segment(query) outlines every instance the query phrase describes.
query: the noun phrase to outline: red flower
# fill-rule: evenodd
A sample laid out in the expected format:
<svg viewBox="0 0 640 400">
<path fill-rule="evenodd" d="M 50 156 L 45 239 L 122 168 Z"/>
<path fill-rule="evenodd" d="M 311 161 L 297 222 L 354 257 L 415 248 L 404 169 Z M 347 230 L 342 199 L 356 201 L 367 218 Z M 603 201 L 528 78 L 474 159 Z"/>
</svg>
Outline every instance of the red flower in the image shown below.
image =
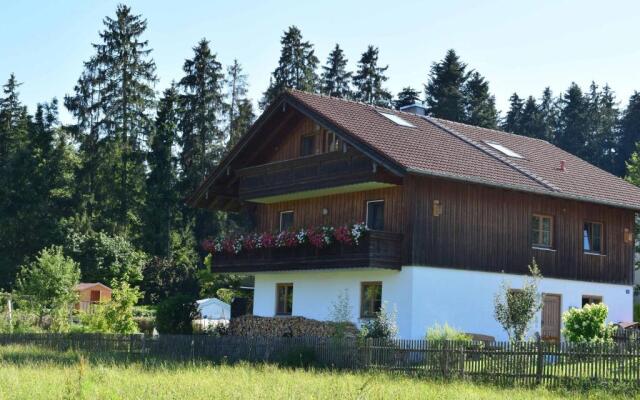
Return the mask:
<svg viewBox="0 0 640 400">
<path fill-rule="evenodd" d="M 201 242 L 201 246 L 206 252 L 210 253 L 214 253 L 215 251 L 215 244 L 214 240 L 210 239 L 205 239 Z"/>
<path fill-rule="evenodd" d="M 337 228 L 336 228 L 334 232 L 334 235 L 337 241 L 344 244 L 348 245 L 352 245 L 353 243 L 353 238 L 351 237 L 351 233 L 350 229 L 346 226 L 341 226 Z"/>
<path fill-rule="evenodd" d="M 263 233 L 261 236 L 262 247 L 267 248 L 271 248 L 275 247 L 275 237 L 270 233 Z"/>
</svg>

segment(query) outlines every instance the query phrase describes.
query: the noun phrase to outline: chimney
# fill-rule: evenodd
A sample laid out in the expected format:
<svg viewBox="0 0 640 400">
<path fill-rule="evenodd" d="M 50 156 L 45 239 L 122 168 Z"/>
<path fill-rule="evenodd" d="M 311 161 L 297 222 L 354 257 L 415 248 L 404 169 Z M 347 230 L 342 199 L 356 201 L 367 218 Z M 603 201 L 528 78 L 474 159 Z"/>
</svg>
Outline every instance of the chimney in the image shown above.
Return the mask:
<svg viewBox="0 0 640 400">
<path fill-rule="evenodd" d="M 400 106 L 400 111 L 416 114 L 422 116 L 426 116 L 427 114 L 427 109 L 420 103 L 415 103 L 413 104 L 408 105 L 401 107 Z"/>
<path fill-rule="evenodd" d="M 560 163 L 560 171 L 565 172 L 566 170 L 566 162 L 565 160 L 561 160 Z"/>
</svg>

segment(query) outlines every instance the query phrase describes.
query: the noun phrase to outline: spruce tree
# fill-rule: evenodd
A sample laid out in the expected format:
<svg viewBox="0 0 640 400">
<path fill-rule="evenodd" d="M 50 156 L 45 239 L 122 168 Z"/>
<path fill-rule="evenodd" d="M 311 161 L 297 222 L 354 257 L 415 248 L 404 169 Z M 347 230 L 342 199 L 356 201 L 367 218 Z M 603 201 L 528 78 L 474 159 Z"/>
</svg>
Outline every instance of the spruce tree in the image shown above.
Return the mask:
<svg viewBox="0 0 640 400">
<path fill-rule="evenodd" d="M 587 96 L 588 120 L 588 130 L 586 133 L 586 146 L 585 153 L 588 161 L 593 164 L 601 168 L 610 172 L 615 172 L 615 165 L 616 149 L 619 139 L 619 131 L 618 126 L 619 112 L 616 105 L 615 95 L 607 84 L 601 91 L 593 81 Z"/>
<path fill-rule="evenodd" d="M 321 93 L 330 96 L 342 98 L 350 98 L 351 96 L 350 83 L 352 74 L 346 70 L 348 61 L 345 56 L 343 51 L 337 43 L 329 55 L 325 66 L 322 66 L 323 72 L 321 78 Z"/>
<path fill-rule="evenodd" d="M 180 102 L 180 122 L 179 127 L 182 135 L 180 139 L 181 151 L 179 156 L 180 174 L 179 190 L 183 198 L 194 192 L 218 163 L 225 152 L 225 134 L 222 124 L 222 119 L 227 108 L 223 91 L 225 82 L 224 77 L 224 70 L 215 53 L 211 51 L 208 40 L 202 39 L 193 49 L 194 53 L 193 58 L 185 60 L 183 67 L 185 75 L 180 81 L 179 85 L 181 89 Z M 208 234 L 214 234 L 218 223 L 216 218 L 209 211 L 197 209 L 183 208 L 182 212 L 185 216 L 185 223 L 190 223 L 194 217 L 195 233 L 197 238 L 202 238 Z"/>
<path fill-rule="evenodd" d="M 394 107 L 399 110 L 401 108 L 405 106 L 412 105 L 417 103 L 421 103 L 420 94 L 419 92 L 411 87 L 405 87 L 397 94 L 397 98 L 394 102 Z"/>
<path fill-rule="evenodd" d="M 526 136 L 537 138 L 544 138 L 544 124 L 540 110 L 535 98 L 529 96 L 524 103 L 520 116 L 519 125 L 519 130 L 515 133 Z"/>
<path fill-rule="evenodd" d="M 316 70 L 319 61 L 314 52 L 313 46 L 309 41 L 304 41 L 300 30 L 295 26 L 291 26 L 284 34 L 281 40 L 282 47 L 278 67 L 273 71 L 269 86 L 263 95 L 263 99 L 260 102 L 260 106 L 263 110 L 272 101 L 284 90 L 290 88 L 311 92 L 315 92 L 317 87 L 318 81 Z"/>
<path fill-rule="evenodd" d="M 247 91 L 247 76 L 242 73 L 242 68 L 238 61 L 234 60 L 233 64 L 227 68 L 227 78 L 228 100 L 227 121 L 228 125 L 227 132 L 228 139 L 227 148 L 233 147 L 248 129 L 255 117 L 251 101 L 246 97 Z"/>
<path fill-rule="evenodd" d="M 495 97 L 489 92 L 489 83 L 477 72 L 474 70 L 463 85 L 462 91 L 464 98 L 464 117 L 463 122 L 473 125 L 493 129 L 497 127 L 498 113 L 495 106 Z"/>
<path fill-rule="evenodd" d="M 353 77 L 353 83 L 355 87 L 354 99 L 369 104 L 385 107 L 391 107 L 392 95 L 387 89 L 383 88 L 383 83 L 389 79 L 384 75 L 389 66 L 382 67 L 378 66 L 379 48 L 369 45 L 367 49 L 362 55 L 358 63 L 358 68 L 356 73 Z"/>
<path fill-rule="evenodd" d="M 636 149 L 637 143 L 640 142 L 640 92 L 635 91 L 630 97 L 627 106 L 622 115 L 620 122 L 621 135 L 617 150 L 616 175 L 621 176 L 629 173 L 627 170 L 625 174 L 625 164 L 630 160 L 631 156 Z M 638 174 L 638 182 L 640 182 L 640 174 Z M 636 164 L 640 166 L 640 162 L 636 162 Z"/>
<path fill-rule="evenodd" d="M 561 102 L 561 109 L 559 117 L 559 124 L 555 139 L 556 145 L 568 152 L 584 159 L 589 159 L 586 149 L 586 133 L 589 129 L 588 102 L 579 86 L 573 82 L 566 92 L 562 95 Z"/>
<path fill-rule="evenodd" d="M 511 95 L 509 100 L 510 106 L 505 118 L 503 122 L 501 127 L 503 131 L 514 133 L 520 133 L 522 127 L 521 123 L 524 107 L 524 103 L 517 93 Z"/>
<path fill-rule="evenodd" d="M 145 209 L 144 233 L 146 251 L 151 254 L 165 257 L 169 255 L 170 243 L 170 235 L 175 222 L 180 196 L 177 186 L 177 159 L 172 150 L 177 143 L 179 118 L 178 111 L 178 104 L 179 100 L 176 88 L 173 84 L 171 87 L 165 90 L 159 104 L 152 134 L 149 140 L 150 151 L 148 156 L 149 174 L 147 178 L 148 204 L 154 205 Z"/>
<path fill-rule="evenodd" d="M 540 138 L 553 143 L 555 140 L 555 132 L 557 131 L 559 111 L 558 100 L 554 98 L 551 88 L 547 87 L 544 90 L 538 107 L 542 125 L 542 130 Z"/>
<path fill-rule="evenodd" d="M 462 122 L 465 120 L 465 100 L 464 85 L 469 75 L 466 71 L 467 65 L 461 61 L 455 51 L 450 49 L 443 60 L 432 65 L 429 76 L 429 80 L 425 87 L 426 102 L 430 115 L 448 120 Z"/>
</svg>

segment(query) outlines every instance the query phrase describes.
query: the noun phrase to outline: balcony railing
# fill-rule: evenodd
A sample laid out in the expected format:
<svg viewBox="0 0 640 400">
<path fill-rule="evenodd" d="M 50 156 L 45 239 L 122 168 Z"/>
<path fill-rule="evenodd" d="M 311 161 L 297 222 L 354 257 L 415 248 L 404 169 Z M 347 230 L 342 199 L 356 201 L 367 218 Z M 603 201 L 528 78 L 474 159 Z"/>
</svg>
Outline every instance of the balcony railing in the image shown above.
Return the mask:
<svg viewBox="0 0 640 400">
<path fill-rule="evenodd" d="M 250 273 L 268 271 L 304 270 L 317 269 L 379 268 L 390 269 L 401 269 L 401 257 L 402 235 L 395 233 L 379 231 L 369 231 L 361 240 L 358 245 L 347 245 L 336 242 L 327 247 L 318 249 L 311 246 L 305 246 L 289 248 L 273 248 L 244 251 L 239 254 L 222 253 L 213 255 L 212 262 L 212 271 L 224 273 Z"/>
</svg>

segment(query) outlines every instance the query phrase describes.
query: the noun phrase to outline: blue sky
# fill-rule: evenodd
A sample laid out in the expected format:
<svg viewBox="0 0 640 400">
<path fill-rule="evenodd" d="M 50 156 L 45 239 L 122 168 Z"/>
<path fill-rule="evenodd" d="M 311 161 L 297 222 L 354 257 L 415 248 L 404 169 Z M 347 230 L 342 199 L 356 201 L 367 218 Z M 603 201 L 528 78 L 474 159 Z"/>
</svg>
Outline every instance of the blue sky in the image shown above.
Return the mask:
<svg viewBox="0 0 640 400">
<path fill-rule="evenodd" d="M 147 37 L 152 48 L 159 78 L 158 92 L 180 77 L 183 60 L 192 55 L 191 48 L 203 37 L 209 39 L 221 62 L 226 65 L 237 57 L 249 75 L 250 95 L 256 102 L 268 84 L 269 76 L 278 61 L 281 34 L 290 24 L 298 25 L 306 39 L 312 42 L 322 63 L 336 42 L 344 48 L 353 67 L 368 44 L 379 46 L 381 63 L 389 65 L 387 87 L 395 93 L 407 84 L 422 89 L 431 63 L 442 58 L 448 48 L 454 48 L 466 62 L 489 80 L 499 108 L 506 111 L 510 93 L 539 96 L 545 86 L 549 86 L 557 93 L 574 81 L 585 88 L 592 80 L 612 86 L 624 106 L 633 90 L 640 90 L 640 25 L 637 18 L 640 13 L 640 1 L 562 1 L 365 1 L 188 1 L 141 1 L 124 2 L 148 19 Z M 114 14 L 117 1 L 93 1 L 79 0 L 51 1 L 6 1 L 0 7 L 3 21 L 0 25 L 0 79 L 3 83 L 12 71 L 24 84 L 21 88 L 22 99 L 31 109 L 38 102 L 69 94 L 82 69 L 82 63 L 93 53 L 91 42 L 97 42 L 103 16 Z M 68 122 L 70 117 L 63 111 L 62 118 Z"/>
</svg>

